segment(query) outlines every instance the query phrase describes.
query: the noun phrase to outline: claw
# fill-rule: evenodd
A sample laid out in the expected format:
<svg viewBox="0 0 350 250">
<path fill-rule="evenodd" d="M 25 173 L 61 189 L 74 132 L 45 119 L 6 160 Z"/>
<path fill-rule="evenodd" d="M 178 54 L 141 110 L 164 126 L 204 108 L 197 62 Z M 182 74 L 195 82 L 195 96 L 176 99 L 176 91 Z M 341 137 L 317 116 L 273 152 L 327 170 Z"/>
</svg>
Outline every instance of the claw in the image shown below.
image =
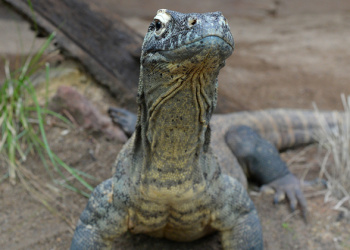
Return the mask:
<svg viewBox="0 0 350 250">
<path fill-rule="evenodd" d="M 285 199 L 285 195 L 283 191 L 281 190 L 277 190 L 277 191 L 274 197 L 274 204 L 277 204 Z"/>
<path fill-rule="evenodd" d="M 327 188 L 329 184 L 328 185 L 328 181 L 324 179 L 316 178 L 316 179 L 305 181 L 303 182 L 303 186 L 308 187 L 318 187 Z"/>
<path fill-rule="evenodd" d="M 275 190 L 271 187 L 267 185 L 263 185 L 262 187 L 261 185 L 260 191 L 261 193 L 266 194 L 274 194 L 275 192 Z"/>
<path fill-rule="evenodd" d="M 292 212 L 294 212 L 296 207 L 297 203 L 296 193 L 294 193 L 290 190 L 286 190 L 286 194 L 290 203 L 290 207 Z"/>
<path fill-rule="evenodd" d="M 110 107 L 108 110 L 109 115 L 114 123 L 121 127 L 126 134 L 130 137 L 132 134 L 134 132 L 137 120 L 137 116 L 133 113 L 121 108 Z"/>
<path fill-rule="evenodd" d="M 290 173 L 282 177 L 273 181 L 272 182 L 261 187 L 261 192 L 264 192 L 270 188 L 274 189 L 276 193 L 275 193 L 273 201 L 275 205 L 287 197 L 292 213 L 296 210 L 297 206 L 299 205 L 305 222 L 307 222 L 307 205 L 306 200 L 302 192 L 300 182 L 293 174 Z"/>
</svg>

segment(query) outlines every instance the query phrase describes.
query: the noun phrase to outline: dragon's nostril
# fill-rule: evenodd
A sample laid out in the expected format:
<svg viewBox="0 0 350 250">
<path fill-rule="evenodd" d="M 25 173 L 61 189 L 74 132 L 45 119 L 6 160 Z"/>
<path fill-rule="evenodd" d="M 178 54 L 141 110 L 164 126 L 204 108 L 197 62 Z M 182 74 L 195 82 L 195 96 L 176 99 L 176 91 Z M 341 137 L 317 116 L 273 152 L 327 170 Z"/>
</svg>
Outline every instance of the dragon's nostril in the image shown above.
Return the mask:
<svg viewBox="0 0 350 250">
<path fill-rule="evenodd" d="M 194 26 L 197 22 L 197 19 L 192 17 L 188 19 L 188 23 L 189 27 L 190 27 Z"/>
</svg>

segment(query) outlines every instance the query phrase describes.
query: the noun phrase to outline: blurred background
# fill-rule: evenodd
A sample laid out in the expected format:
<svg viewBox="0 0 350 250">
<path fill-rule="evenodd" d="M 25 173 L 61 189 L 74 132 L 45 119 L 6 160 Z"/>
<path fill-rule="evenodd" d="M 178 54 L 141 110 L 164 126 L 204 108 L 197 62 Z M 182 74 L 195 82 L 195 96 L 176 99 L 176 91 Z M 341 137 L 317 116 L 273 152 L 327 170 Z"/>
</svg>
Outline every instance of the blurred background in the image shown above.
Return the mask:
<svg viewBox="0 0 350 250">
<path fill-rule="evenodd" d="M 235 50 L 233 54 L 227 61 L 227 66 L 223 69 L 219 79 L 220 88 L 217 112 L 223 113 L 241 110 L 251 110 L 265 108 L 287 107 L 292 108 L 310 108 L 313 101 L 322 109 L 341 109 L 340 93 L 349 94 L 350 86 L 349 82 L 350 76 L 350 0 L 310 0 L 306 1 L 298 0 L 289 1 L 285 0 L 221 0 L 213 1 L 207 0 L 195 1 L 179 0 L 175 1 L 135 0 L 82 0 L 92 9 L 104 15 L 114 17 L 119 16 L 130 28 L 135 30 L 143 37 L 150 22 L 158 9 L 165 8 L 182 12 L 197 12 L 220 11 L 225 15 L 228 20 L 235 39 Z M 0 4 L 0 30 L 1 34 L 0 53 L 4 57 L 14 58 L 19 53 L 27 53 L 31 43 L 25 43 L 32 34 L 28 29 L 28 24 L 22 19 L 4 6 Z M 4 73 L 0 64 L 0 79 Z"/>
<path fill-rule="evenodd" d="M 230 112 L 238 110 L 246 110 L 277 107 L 302 108 L 312 108 L 311 102 L 315 101 L 320 109 L 341 109 L 340 93 L 349 94 L 350 86 L 349 82 L 350 78 L 350 0 L 295 0 L 291 1 L 283 0 L 222 0 L 212 1 L 208 0 L 194 1 L 181 0 L 177 1 L 142 1 L 130 0 L 116 1 L 102 0 L 94 7 L 103 10 L 112 10 L 123 18 L 126 24 L 136 30 L 143 36 L 157 9 L 165 8 L 182 12 L 200 12 L 221 11 L 228 20 L 235 39 L 235 50 L 232 56 L 227 60 L 227 64 L 220 76 L 220 92 L 217 112 Z"/>
<path fill-rule="evenodd" d="M 106 27 L 119 25 L 108 20 L 118 20 L 124 22 L 129 28 L 139 34 L 139 44 L 158 9 L 164 8 L 182 12 L 202 12 L 221 11 L 228 20 L 235 40 L 235 51 L 227 61 L 219 76 L 219 97 L 216 112 L 223 113 L 272 108 L 295 108 L 312 109 L 313 101 L 321 110 L 343 109 L 340 94 L 350 95 L 350 0 L 262 0 L 258 1 L 248 0 L 163 0 L 56 0 L 55 7 L 64 2 L 66 7 L 73 2 L 82 2 L 100 16 Z M 31 154 L 24 166 L 33 172 L 33 180 L 36 184 L 39 177 L 44 190 L 49 192 L 55 208 L 61 213 L 59 217 L 34 200 L 21 185 L 11 185 L 6 178 L 0 179 L 0 249 L 68 249 L 76 222 L 86 202 L 86 197 L 49 185 L 50 181 L 37 154 Z M 324 193 L 312 193 L 307 197 L 311 219 L 306 226 L 297 211 L 292 214 L 287 205 L 273 206 L 271 197 L 263 198 L 255 193 L 252 197 L 262 221 L 265 240 L 264 244 L 266 249 L 349 249 L 349 220 L 341 213 L 333 209 L 334 203 L 325 203 Z M 97 185 L 100 181 L 110 177 L 114 159 L 124 143 L 107 140 L 101 136 L 95 136 L 85 131 L 62 128 L 54 124 L 47 123 L 47 133 L 50 146 L 65 162 L 97 178 L 91 185 Z M 29 22 L 3 2 L 16 2 L 27 3 L 27 0 L 2 0 L 0 4 L 0 87 L 6 76 L 6 69 L 15 70 L 23 65 L 24 58 L 40 47 L 48 37 L 36 37 L 33 27 Z M 111 95 L 109 89 L 103 88 L 93 80 L 90 73 L 79 62 L 69 60 L 52 46 L 47 51 L 57 53 L 51 58 L 50 77 L 50 99 L 61 85 L 73 86 L 106 116 L 108 106 L 124 106 L 123 102 Z M 292 171 L 299 177 L 309 179 L 318 177 L 323 160 L 316 146 L 300 150 L 283 152 L 282 156 Z M 37 72 L 40 77 L 32 80 L 36 84 L 39 98 L 46 91 L 39 82 L 45 82 L 45 72 Z M 8 172 L 8 166 L 0 163 L 1 177 Z M 134 71 L 125 75 L 134 75 L 136 85 L 138 72 Z M 124 65 L 119 65 L 118 71 L 126 70 Z M 83 10 L 71 10 L 79 15 Z M 32 0 L 33 5 L 41 1 Z M 116 53 L 107 49 L 106 53 Z M 46 13 L 50 16 L 49 8 Z M 101 28 L 101 35 L 105 31 Z"/>
</svg>

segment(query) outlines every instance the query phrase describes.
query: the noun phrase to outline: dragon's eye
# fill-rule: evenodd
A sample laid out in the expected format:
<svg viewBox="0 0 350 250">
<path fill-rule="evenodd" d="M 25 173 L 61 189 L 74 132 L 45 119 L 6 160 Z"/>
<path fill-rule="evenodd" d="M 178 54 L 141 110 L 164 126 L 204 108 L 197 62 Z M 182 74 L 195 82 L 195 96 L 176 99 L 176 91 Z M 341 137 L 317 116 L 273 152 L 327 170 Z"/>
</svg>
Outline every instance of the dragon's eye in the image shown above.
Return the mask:
<svg viewBox="0 0 350 250">
<path fill-rule="evenodd" d="M 169 26 L 169 22 L 171 19 L 171 15 L 167 13 L 166 14 L 166 10 L 162 9 L 158 11 L 156 16 L 155 17 L 153 22 L 152 23 L 154 28 L 154 32 L 155 36 L 159 39 L 162 38 L 162 35 L 166 30 Z"/>
<path fill-rule="evenodd" d="M 160 20 L 155 20 L 155 23 L 156 31 L 158 31 L 162 28 L 162 24 Z"/>
<path fill-rule="evenodd" d="M 158 19 L 156 19 L 154 20 L 155 28 L 155 33 L 158 37 L 159 36 L 164 32 L 166 27 L 165 28 L 166 24 L 165 26 L 164 23 Z"/>
</svg>

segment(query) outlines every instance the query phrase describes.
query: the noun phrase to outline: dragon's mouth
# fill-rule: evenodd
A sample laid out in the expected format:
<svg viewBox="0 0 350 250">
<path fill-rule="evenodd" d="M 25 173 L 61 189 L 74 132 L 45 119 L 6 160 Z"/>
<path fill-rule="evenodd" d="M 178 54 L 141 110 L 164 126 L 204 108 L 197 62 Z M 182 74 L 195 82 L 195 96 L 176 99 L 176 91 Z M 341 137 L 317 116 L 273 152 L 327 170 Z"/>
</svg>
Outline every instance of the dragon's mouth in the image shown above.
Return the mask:
<svg viewBox="0 0 350 250">
<path fill-rule="evenodd" d="M 206 36 L 198 38 L 199 39 L 196 39 L 189 43 L 182 45 L 184 46 L 189 45 L 195 43 L 199 41 L 203 41 L 203 42 L 208 39 L 220 39 L 226 43 L 226 44 L 230 46 L 233 51 L 234 49 L 234 43 L 228 39 L 224 37 L 217 35 L 206 35 Z"/>
<path fill-rule="evenodd" d="M 204 37 L 200 37 L 188 43 L 182 44 L 178 47 L 173 49 L 151 49 L 147 51 L 146 50 L 146 54 L 155 53 L 162 53 L 174 52 L 178 50 L 180 50 L 184 48 L 190 47 L 193 45 L 202 44 L 202 46 L 198 46 L 204 48 L 207 40 L 214 40 L 220 41 L 221 39 L 221 42 L 217 42 L 219 46 L 220 45 L 225 44 L 230 47 L 231 52 L 231 54 L 234 49 L 234 45 L 233 42 L 228 39 L 225 38 L 217 35 L 208 35 Z"/>
<path fill-rule="evenodd" d="M 180 48 L 184 46 L 190 46 L 197 43 L 205 44 L 208 42 L 206 41 L 210 41 L 214 40 L 217 41 L 218 45 L 220 45 L 225 44 L 230 46 L 232 51 L 233 51 L 234 47 L 235 46 L 223 37 L 216 35 L 209 35 L 202 38 L 199 38 L 189 43 L 183 45 L 178 48 Z M 177 48 L 173 49 L 176 50 Z"/>
<path fill-rule="evenodd" d="M 234 45 L 222 37 L 215 35 L 211 35 L 199 38 L 189 43 L 180 46 L 174 49 L 168 50 L 157 50 L 152 53 L 158 53 L 166 58 L 171 61 L 175 61 L 182 60 L 194 57 L 198 55 L 204 54 L 208 55 L 210 53 L 214 54 L 224 60 L 229 57 L 232 53 L 234 49 Z"/>
<path fill-rule="evenodd" d="M 232 50 L 234 49 L 234 45 L 229 41 L 223 37 L 216 35 L 206 35 L 208 36 L 201 37 L 194 40 L 188 43 L 182 45 L 177 48 L 170 50 L 168 51 L 173 51 L 182 47 L 190 46 L 190 45 L 198 43 L 198 42 L 203 44 L 207 42 L 206 41 L 215 39 L 215 40 L 219 41 L 221 40 L 232 48 Z"/>
</svg>

